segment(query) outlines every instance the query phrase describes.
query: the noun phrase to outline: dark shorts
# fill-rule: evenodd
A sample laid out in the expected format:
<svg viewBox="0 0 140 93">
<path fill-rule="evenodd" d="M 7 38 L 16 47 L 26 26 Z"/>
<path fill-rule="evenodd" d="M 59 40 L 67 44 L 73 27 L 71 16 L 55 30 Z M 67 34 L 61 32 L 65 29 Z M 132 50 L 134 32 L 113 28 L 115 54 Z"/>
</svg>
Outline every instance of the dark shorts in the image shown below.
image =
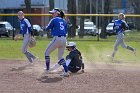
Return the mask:
<svg viewBox="0 0 140 93">
<path fill-rule="evenodd" d="M 80 67 L 76 68 L 78 67 L 68 66 L 68 70 L 73 73 L 79 72 L 78 71 L 82 68 Z"/>
</svg>

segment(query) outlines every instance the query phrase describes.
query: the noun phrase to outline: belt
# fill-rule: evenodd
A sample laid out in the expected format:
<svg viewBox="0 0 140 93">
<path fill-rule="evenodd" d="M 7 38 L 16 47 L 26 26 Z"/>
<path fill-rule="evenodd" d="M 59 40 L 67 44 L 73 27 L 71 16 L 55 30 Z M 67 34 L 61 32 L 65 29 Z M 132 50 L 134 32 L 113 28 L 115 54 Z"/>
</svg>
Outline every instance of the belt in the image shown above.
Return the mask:
<svg viewBox="0 0 140 93">
<path fill-rule="evenodd" d="M 57 37 L 67 37 L 64 35 L 60 35 Z"/>
</svg>

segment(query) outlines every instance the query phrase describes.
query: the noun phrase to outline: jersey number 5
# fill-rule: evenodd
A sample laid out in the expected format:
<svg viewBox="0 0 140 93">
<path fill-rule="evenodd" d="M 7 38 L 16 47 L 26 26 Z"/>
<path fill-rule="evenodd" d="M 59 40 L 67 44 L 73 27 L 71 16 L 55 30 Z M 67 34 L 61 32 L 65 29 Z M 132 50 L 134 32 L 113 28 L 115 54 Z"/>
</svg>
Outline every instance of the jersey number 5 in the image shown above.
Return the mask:
<svg viewBox="0 0 140 93">
<path fill-rule="evenodd" d="M 64 27 L 63 22 L 59 22 L 60 26 L 60 30 L 64 30 Z"/>
</svg>

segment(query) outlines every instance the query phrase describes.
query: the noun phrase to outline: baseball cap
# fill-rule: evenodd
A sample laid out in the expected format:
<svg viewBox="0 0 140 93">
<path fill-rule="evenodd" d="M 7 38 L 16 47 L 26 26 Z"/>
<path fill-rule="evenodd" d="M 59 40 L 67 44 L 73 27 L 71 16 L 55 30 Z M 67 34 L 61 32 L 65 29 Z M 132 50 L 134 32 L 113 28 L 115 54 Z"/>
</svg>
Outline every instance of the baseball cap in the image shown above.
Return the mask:
<svg viewBox="0 0 140 93">
<path fill-rule="evenodd" d="M 76 46 L 76 43 L 72 42 L 69 42 L 67 45 L 67 47 Z"/>
<path fill-rule="evenodd" d="M 48 12 L 51 14 L 55 13 L 55 12 L 59 14 L 60 14 L 60 10 L 57 8 L 54 9 Z"/>
<path fill-rule="evenodd" d="M 125 14 L 121 13 L 119 13 L 119 17 L 120 15 L 124 18 L 122 19 L 125 19 Z"/>
</svg>

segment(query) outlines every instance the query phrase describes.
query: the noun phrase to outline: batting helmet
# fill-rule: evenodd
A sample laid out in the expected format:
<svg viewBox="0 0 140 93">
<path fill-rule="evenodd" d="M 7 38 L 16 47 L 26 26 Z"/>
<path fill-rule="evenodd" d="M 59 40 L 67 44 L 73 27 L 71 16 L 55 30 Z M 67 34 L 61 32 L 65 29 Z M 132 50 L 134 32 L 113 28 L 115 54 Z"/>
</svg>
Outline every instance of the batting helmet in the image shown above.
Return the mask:
<svg viewBox="0 0 140 93">
<path fill-rule="evenodd" d="M 74 49 L 76 47 L 76 43 L 74 42 L 69 42 L 66 47 L 66 48 L 70 48 Z"/>
</svg>

